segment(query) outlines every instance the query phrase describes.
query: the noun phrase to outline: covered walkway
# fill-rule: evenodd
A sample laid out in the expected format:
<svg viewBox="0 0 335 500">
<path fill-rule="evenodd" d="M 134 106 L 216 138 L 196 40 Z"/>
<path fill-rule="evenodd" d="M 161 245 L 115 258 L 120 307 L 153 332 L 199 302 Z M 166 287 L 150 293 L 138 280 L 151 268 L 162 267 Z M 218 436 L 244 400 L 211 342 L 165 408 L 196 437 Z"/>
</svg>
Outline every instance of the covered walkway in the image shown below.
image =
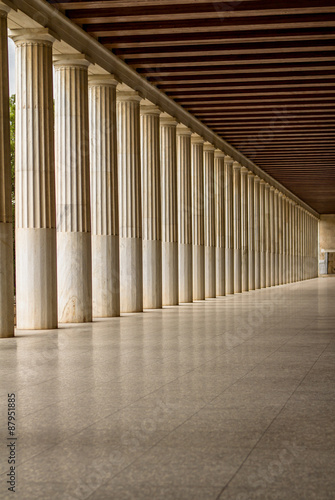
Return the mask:
<svg viewBox="0 0 335 500">
<path fill-rule="evenodd" d="M 8 390 L 17 393 L 17 466 L 17 499 L 51 499 L 137 499 L 237 499 L 332 499 L 335 489 L 334 464 L 335 430 L 334 364 L 335 350 L 335 279 L 318 278 L 313 280 L 156 310 L 77 325 L 65 325 L 58 330 L 31 332 L 18 331 L 16 338 L 2 339 L 0 355 L 1 421 L 5 421 Z M 0 456 L 6 456 L 6 429 L 1 425 Z M 7 463 L 1 461 L 1 483 L 7 471 Z M 1 499 L 12 498 L 10 491 L 6 497 L 2 487 Z"/>
</svg>

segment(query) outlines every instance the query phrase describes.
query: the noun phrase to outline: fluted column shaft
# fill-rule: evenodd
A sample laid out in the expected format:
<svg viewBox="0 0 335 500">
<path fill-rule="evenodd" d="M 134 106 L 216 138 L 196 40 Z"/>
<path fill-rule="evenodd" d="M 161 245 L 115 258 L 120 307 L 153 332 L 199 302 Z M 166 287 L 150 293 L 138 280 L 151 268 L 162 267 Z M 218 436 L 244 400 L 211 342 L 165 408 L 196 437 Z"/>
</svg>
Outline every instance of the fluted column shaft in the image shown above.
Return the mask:
<svg viewBox="0 0 335 500">
<path fill-rule="evenodd" d="M 0 66 L 1 70 L 0 79 L 0 182 L 0 292 L 0 338 L 11 337 L 14 335 L 14 308 L 13 301 L 14 297 L 13 274 L 13 238 L 12 215 L 11 190 L 10 136 L 9 111 L 8 58 L 7 25 L 7 15 L 10 9 L 0 3 Z"/>
<path fill-rule="evenodd" d="M 117 140 L 118 162 L 120 240 L 120 312 L 139 312 L 143 310 L 143 270 L 142 211 L 141 188 L 141 170 L 140 103 L 141 99 L 137 92 L 122 83 L 117 88 Z"/>
<path fill-rule="evenodd" d="M 255 289 L 261 289 L 261 241 L 260 222 L 261 224 L 260 215 L 260 211 L 261 207 L 260 202 L 260 178 L 256 176 L 254 180 L 254 242 L 255 248 L 254 252 L 255 268 Z"/>
<path fill-rule="evenodd" d="M 161 211 L 161 190 L 160 167 L 160 109 L 148 101 L 143 100 L 140 107 L 141 117 L 141 140 L 142 204 L 143 238 L 143 308 L 162 308 L 162 268 Z"/>
<path fill-rule="evenodd" d="M 289 283 L 293 283 L 293 204 L 291 200 L 289 200 Z"/>
<path fill-rule="evenodd" d="M 284 196 L 283 199 L 283 283 L 286 284 L 288 283 L 288 200 L 286 196 Z"/>
<path fill-rule="evenodd" d="M 302 242 L 301 238 L 302 236 L 301 231 L 300 208 L 297 204 L 294 207 L 295 231 L 294 229 L 294 243 L 295 247 L 294 258 L 294 281 L 299 281 L 303 279 L 302 272 L 302 263 L 301 254 L 302 246 L 301 248 Z"/>
<path fill-rule="evenodd" d="M 161 185 L 162 207 L 162 289 L 163 305 L 177 305 L 179 301 L 178 240 L 178 214 L 177 171 L 176 127 L 177 123 L 175 120 L 164 113 L 160 119 L 161 155 Z"/>
<path fill-rule="evenodd" d="M 205 300 L 205 259 L 204 236 L 204 180 L 203 157 L 203 146 L 204 142 L 202 138 L 196 134 L 192 134 L 191 139 L 192 184 L 192 217 L 193 239 L 193 300 Z"/>
<path fill-rule="evenodd" d="M 278 190 L 275 190 L 274 195 L 274 267 L 275 271 L 274 278 L 274 284 L 275 286 L 279 285 L 279 194 Z"/>
<path fill-rule="evenodd" d="M 205 143 L 204 146 L 204 234 L 205 256 L 205 298 L 216 298 L 216 246 L 215 223 L 214 171 L 214 147 L 209 143 Z"/>
<path fill-rule="evenodd" d="M 278 284 L 282 285 L 284 281 L 283 278 L 283 196 L 280 192 L 278 195 L 278 272 L 279 280 Z"/>
<path fill-rule="evenodd" d="M 242 278 L 242 292 L 249 290 L 249 273 L 248 250 L 248 235 L 249 231 L 248 224 L 249 219 L 248 208 L 248 170 L 244 167 L 242 167 L 241 172 L 241 262 L 242 270 L 241 268 Z"/>
<path fill-rule="evenodd" d="M 248 204 L 247 213 L 248 235 L 248 290 L 255 290 L 255 222 L 254 207 L 255 175 L 249 171 L 247 176 Z"/>
<path fill-rule="evenodd" d="M 267 183 L 265 186 L 265 246 L 266 262 L 265 260 L 266 266 L 266 273 L 265 271 L 266 277 L 265 286 L 270 288 L 271 284 L 271 233 L 270 228 L 271 224 L 270 211 L 270 187 Z"/>
<path fill-rule="evenodd" d="M 225 272 L 226 294 L 234 294 L 234 198 L 233 175 L 233 160 L 229 156 L 225 156 L 224 163 L 224 183 L 225 191 L 224 195 L 225 211 Z"/>
<path fill-rule="evenodd" d="M 111 76 L 89 76 L 89 85 L 90 151 L 91 222 L 92 236 L 92 293 L 93 317 L 106 317 L 119 316 L 120 312 L 119 252 L 119 227 L 118 192 L 116 118 L 116 89 L 117 81 Z"/>
<path fill-rule="evenodd" d="M 266 288 L 266 228 L 265 205 L 265 189 L 266 183 L 262 179 L 260 182 L 260 284 L 261 288 Z"/>
<path fill-rule="evenodd" d="M 17 327 L 21 329 L 48 329 L 57 327 L 57 286 L 55 184 L 53 89 L 52 64 L 52 46 L 54 39 L 45 28 L 34 30 L 14 30 L 11 35 L 16 45 L 16 153 L 15 157 L 16 185 L 16 277 Z"/>
<path fill-rule="evenodd" d="M 270 254 L 270 286 L 275 286 L 275 206 L 274 193 L 275 189 L 271 186 L 269 196 L 269 220 L 270 246 L 269 250 Z"/>
<path fill-rule="evenodd" d="M 216 234 L 216 292 L 217 296 L 225 296 L 225 210 L 224 212 L 225 207 L 224 198 L 225 194 L 224 175 L 224 158 L 225 156 L 223 152 L 219 150 L 215 150 L 214 155 L 214 169 L 215 191 L 215 212 Z"/>
<path fill-rule="evenodd" d="M 192 185 L 191 162 L 191 137 L 192 131 L 180 123 L 177 127 L 177 161 L 178 183 L 178 224 L 179 268 L 179 303 L 193 302 L 193 274 L 192 257 L 193 253 L 192 242 Z"/>
<path fill-rule="evenodd" d="M 234 162 L 233 167 L 233 175 L 234 197 L 233 217 L 234 223 L 234 293 L 242 293 L 242 265 L 241 232 L 241 167 L 238 162 Z"/>
<path fill-rule="evenodd" d="M 92 321 L 92 293 L 91 248 L 90 194 L 89 149 L 88 81 L 87 69 L 89 64 L 84 58 L 68 58 L 64 56 L 55 62 L 56 82 L 55 107 L 56 173 L 57 217 L 58 286 L 59 284 L 58 311 L 59 321 L 63 323 L 88 322 Z"/>
</svg>

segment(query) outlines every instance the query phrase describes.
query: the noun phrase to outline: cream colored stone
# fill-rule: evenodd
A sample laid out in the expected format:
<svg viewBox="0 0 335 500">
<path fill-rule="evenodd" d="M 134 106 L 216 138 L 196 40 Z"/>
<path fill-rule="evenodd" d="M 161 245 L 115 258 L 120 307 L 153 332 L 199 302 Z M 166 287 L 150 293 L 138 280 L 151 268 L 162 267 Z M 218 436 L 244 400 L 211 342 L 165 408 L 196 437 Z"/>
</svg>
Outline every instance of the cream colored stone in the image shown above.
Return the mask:
<svg viewBox="0 0 335 500">
<path fill-rule="evenodd" d="M 234 293 L 242 293 L 242 260 L 241 237 L 241 165 L 237 162 L 233 162 L 233 175 L 234 199 L 233 203 L 234 237 Z"/>
<path fill-rule="evenodd" d="M 149 101 L 143 100 L 140 107 L 141 119 L 141 140 L 142 204 L 143 238 L 143 307 L 150 309 L 162 308 L 162 244 L 161 190 L 160 167 L 160 110 Z"/>
<path fill-rule="evenodd" d="M 196 134 L 192 134 L 191 141 L 192 149 L 191 159 L 192 165 L 192 191 L 193 243 L 193 300 L 205 300 L 205 261 L 204 238 L 204 180 L 203 157 L 203 146 L 204 142 L 202 138 Z"/>
<path fill-rule="evenodd" d="M 254 207 L 255 201 L 254 197 L 255 187 L 255 175 L 251 172 L 249 172 L 247 178 L 248 202 L 247 214 L 248 216 L 248 290 L 255 290 L 255 214 Z"/>
<path fill-rule="evenodd" d="M 215 190 L 215 212 L 216 234 L 216 296 L 225 296 L 225 208 L 224 197 L 225 193 L 224 174 L 224 162 L 225 154 L 219 150 L 215 150 L 214 155 L 214 168 Z"/>
<path fill-rule="evenodd" d="M 139 312 L 143 310 L 143 268 L 142 255 L 143 250 L 142 239 L 142 212 L 141 189 L 140 105 L 141 97 L 135 91 L 121 83 L 117 88 L 117 139 L 119 195 L 120 229 L 120 308 L 121 312 Z"/>
<path fill-rule="evenodd" d="M 57 328 L 57 281 L 55 179 L 54 146 L 53 87 L 52 62 L 52 44 L 54 40 L 47 29 L 13 30 L 11 35 L 16 45 L 16 153 L 15 157 L 16 183 L 16 276 L 17 328 L 22 329 L 46 329 Z"/>
<path fill-rule="evenodd" d="M 163 112 L 160 119 L 161 159 L 161 185 L 162 207 L 162 270 L 163 306 L 178 305 L 179 301 L 178 244 L 178 213 L 177 200 L 178 196 L 177 187 L 177 158 L 176 129 L 177 123 L 175 119 Z"/>
<path fill-rule="evenodd" d="M 205 298 L 216 298 L 216 245 L 215 222 L 215 200 L 214 177 L 214 147 L 209 143 L 205 143 L 204 146 L 204 208 L 204 235 L 205 257 Z"/>
<path fill-rule="evenodd" d="M 226 295 L 233 294 L 234 292 L 234 217 L 234 212 L 233 208 L 234 204 L 233 175 L 233 161 L 231 157 L 225 155 L 224 166 L 224 176 L 225 194 L 224 198 L 225 208 L 225 269 Z"/>
<path fill-rule="evenodd" d="M 55 64 L 56 85 L 55 100 L 56 181 L 57 211 L 57 246 L 58 268 L 58 317 L 60 322 L 66 323 L 92 322 L 92 275 L 91 242 L 90 186 L 89 153 L 89 123 L 88 100 L 88 75 L 87 70 L 89 63 L 84 57 L 71 55 L 69 57 L 57 58 Z"/>
<path fill-rule="evenodd" d="M 241 171 L 241 260 L 242 288 L 242 292 L 249 291 L 249 266 L 248 243 L 249 225 L 248 202 L 248 169 L 242 166 Z"/>
<path fill-rule="evenodd" d="M 271 225 L 270 202 L 270 185 L 266 183 L 265 188 L 265 194 L 264 192 L 265 198 L 265 264 L 266 268 L 265 275 L 265 286 L 270 288 L 271 284 Z"/>
<path fill-rule="evenodd" d="M 93 317 L 111 317 L 120 315 L 119 247 L 118 177 L 117 167 L 116 104 L 116 88 L 117 82 L 112 75 L 89 76 L 89 107 L 90 129 L 90 176 L 91 198 L 92 246 L 92 291 Z"/>
<path fill-rule="evenodd" d="M 255 256 L 255 289 L 261 289 L 261 244 L 260 237 L 261 239 L 260 226 L 261 221 L 260 218 L 260 212 L 261 208 L 260 201 L 260 178 L 256 176 L 254 180 L 254 224 Z"/>
<path fill-rule="evenodd" d="M 266 288 L 266 231 L 265 202 L 265 189 L 266 185 L 265 181 L 261 180 L 260 183 L 260 284 L 261 288 Z"/>
<path fill-rule="evenodd" d="M 193 302 L 193 278 L 192 223 L 192 186 L 191 163 L 191 130 L 180 123 L 177 127 L 177 161 L 178 183 L 178 236 L 179 258 L 179 303 Z"/>
</svg>

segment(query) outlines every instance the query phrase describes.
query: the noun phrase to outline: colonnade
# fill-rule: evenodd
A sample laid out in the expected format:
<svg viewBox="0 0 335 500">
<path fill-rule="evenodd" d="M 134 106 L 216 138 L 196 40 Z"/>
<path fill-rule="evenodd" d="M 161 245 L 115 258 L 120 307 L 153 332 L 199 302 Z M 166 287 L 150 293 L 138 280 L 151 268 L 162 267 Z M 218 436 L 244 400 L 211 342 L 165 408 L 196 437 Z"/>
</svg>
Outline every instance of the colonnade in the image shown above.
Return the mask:
<svg viewBox="0 0 335 500">
<path fill-rule="evenodd" d="M 16 283 L 17 327 L 21 329 L 55 329 L 59 322 L 91 322 L 93 317 L 112 317 L 124 312 L 134 312 L 248 291 L 315 277 L 317 273 L 317 219 L 302 207 L 172 117 L 111 75 L 87 75 L 90 62 L 84 55 L 65 54 L 52 57 L 53 34 L 43 28 L 14 30 L 10 33 L 16 45 L 17 94 L 16 99 Z M 9 148 L 7 33 L 6 17 L 9 9 L 0 2 L 0 130 L 1 151 L 0 160 L 0 337 L 13 336 L 13 287 L 11 186 Z M 55 113 L 53 107 L 53 84 L 55 85 Z M 52 63 L 56 69 L 53 82 Z"/>
</svg>

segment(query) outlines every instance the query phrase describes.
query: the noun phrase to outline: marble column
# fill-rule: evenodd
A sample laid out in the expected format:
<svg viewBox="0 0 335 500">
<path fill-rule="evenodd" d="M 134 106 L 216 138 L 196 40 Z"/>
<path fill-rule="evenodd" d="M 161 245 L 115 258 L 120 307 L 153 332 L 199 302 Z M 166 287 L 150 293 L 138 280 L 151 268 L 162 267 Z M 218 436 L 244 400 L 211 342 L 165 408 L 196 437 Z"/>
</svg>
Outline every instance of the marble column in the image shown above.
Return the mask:
<svg viewBox="0 0 335 500">
<path fill-rule="evenodd" d="M 117 141 L 118 163 L 120 240 L 120 311 L 127 313 L 143 311 L 143 266 L 142 213 L 141 187 L 140 116 L 140 104 L 141 98 L 136 91 L 124 84 L 119 84 L 117 88 Z"/>
<path fill-rule="evenodd" d="M 119 249 L 119 226 L 118 193 L 116 114 L 116 88 L 117 82 L 112 75 L 89 76 L 89 122 L 90 150 L 90 167 L 92 254 L 92 291 L 93 317 L 111 317 L 120 315 Z"/>
<path fill-rule="evenodd" d="M 275 272 L 274 281 L 274 285 L 277 286 L 279 285 L 279 191 L 276 189 L 274 193 L 274 260 L 275 258 L 274 266 Z"/>
<path fill-rule="evenodd" d="M 300 208 L 298 205 L 294 205 L 294 219 L 295 223 L 294 238 L 294 244 L 295 248 L 294 255 L 294 281 L 301 281 L 302 279 L 301 251 L 301 227 L 300 212 Z"/>
<path fill-rule="evenodd" d="M 289 283 L 293 283 L 293 204 L 292 200 L 289 199 Z"/>
<path fill-rule="evenodd" d="M 289 260 L 288 253 L 289 244 L 288 233 L 289 235 L 288 228 L 289 227 L 288 220 L 289 215 L 288 208 L 288 199 L 285 195 L 284 197 L 283 210 L 283 220 L 284 228 L 283 226 L 284 234 L 284 248 L 283 261 L 284 281 L 285 284 L 289 283 L 288 278 L 288 264 Z"/>
<path fill-rule="evenodd" d="M 231 157 L 225 155 L 224 164 L 224 186 L 225 190 L 224 194 L 225 214 L 225 283 L 226 295 L 234 293 L 234 201 L 233 178 L 233 161 Z"/>
<path fill-rule="evenodd" d="M 205 256 L 205 298 L 216 298 L 216 245 L 215 222 L 214 171 L 214 152 L 215 148 L 211 144 L 206 142 L 204 145 L 204 207 L 204 234 Z"/>
<path fill-rule="evenodd" d="M 224 195 L 225 197 L 224 172 L 224 161 L 225 155 L 222 151 L 217 149 L 214 153 L 214 170 L 215 192 L 215 212 L 216 234 L 216 296 L 225 296 L 225 212 Z"/>
<path fill-rule="evenodd" d="M 257 176 L 255 176 L 254 181 L 254 245 L 255 277 L 255 289 L 261 289 L 261 233 L 260 222 L 261 224 L 260 215 L 261 206 L 260 201 L 260 178 Z"/>
<path fill-rule="evenodd" d="M 179 301 L 178 260 L 178 212 L 177 173 L 176 129 L 177 125 L 176 120 L 164 112 L 160 118 L 161 159 L 161 188 L 162 210 L 162 298 L 164 306 L 178 305 Z"/>
<path fill-rule="evenodd" d="M 15 144 L 16 238 L 16 299 L 17 329 L 49 329 L 57 327 L 57 279 L 56 234 L 55 178 L 54 145 L 53 79 L 52 70 L 52 47 L 54 39 L 47 29 L 22 29 L 10 32 L 16 46 L 16 123 Z"/>
<path fill-rule="evenodd" d="M 283 195 L 279 191 L 278 196 L 278 275 L 279 279 L 278 283 L 279 285 L 283 284 L 283 207 Z"/>
<path fill-rule="evenodd" d="M 242 166 L 241 171 L 241 262 L 242 288 L 242 292 L 249 291 L 249 276 L 248 253 L 248 222 L 249 218 L 248 209 L 248 169 Z"/>
<path fill-rule="evenodd" d="M 265 205 L 265 191 L 266 183 L 263 179 L 260 182 L 260 284 L 261 288 L 266 288 L 266 228 Z"/>
<path fill-rule="evenodd" d="M 270 286 L 275 286 L 275 205 L 274 198 L 275 188 L 271 185 L 269 196 L 269 220 L 270 228 L 269 226 L 270 236 L 270 246 L 269 250 L 270 256 Z"/>
<path fill-rule="evenodd" d="M 88 100 L 88 70 L 89 62 L 81 55 L 63 55 L 55 60 L 55 71 L 56 81 L 55 104 L 56 184 L 57 220 L 58 292 L 58 318 L 61 323 L 69 323 L 88 322 L 92 321 L 92 283 L 91 260 L 90 180 L 89 163 L 89 123 Z"/>
<path fill-rule="evenodd" d="M 254 221 L 255 217 L 254 206 L 255 176 L 252 172 L 248 172 L 247 180 L 248 200 L 247 214 L 248 234 L 248 290 L 255 290 L 255 223 Z"/>
<path fill-rule="evenodd" d="M 13 302 L 14 296 L 13 273 L 13 235 L 12 212 L 11 187 L 10 139 L 9 104 L 8 61 L 7 22 L 7 15 L 10 9 L 0 2 L 0 65 L 1 69 L 0 82 L 0 177 L 0 275 L 0 339 L 14 336 L 14 306 Z"/>
<path fill-rule="evenodd" d="M 266 183 L 265 188 L 265 254 L 266 254 L 265 258 L 266 272 L 265 271 L 266 277 L 266 287 L 271 287 L 271 234 L 270 227 L 271 223 L 270 212 L 270 185 Z"/>
<path fill-rule="evenodd" d="M 204 180 L 203 157 L 203 146 L 204 142 L 202 138 L 196 134 L 192 134 L 191 139 L 191 152 L 192 174 L 192 202 L 193 234 L 193 300 L 205 300 L 205 260 L 204 237 Z"/>
<path fill-rule="evenodd" d="M 192 256 L 193 252 L 192 243 L 192 186 L 191 163 L 191 130 L 182 124 L 177 125 L 177 161 L 178 183 L 178 235 L 179 257 L 179 303 L 187 303 L 193 301 L 193 275 Z"/>
<path fill-rule="evenodd" d="M 234 293 L 242 293 L 242 250 L 241 245 L 242 241 L 241 236 L 241 165 L 237 162 L 233 162 L 233 175 L 234 197 L 233 217 L 234 223 Z"/>
<path fill-rule="evenodd" d="M 160 109 L 147 100 L 143 100 L 140 105 L 141 137 L 141 170 L 142 204 L 143 248 L 143 307 L 149 309 L 162 308 L 162 241 L 161 234 L 162 230 L 161 205 L 160 153 Z"/>
</svg>

